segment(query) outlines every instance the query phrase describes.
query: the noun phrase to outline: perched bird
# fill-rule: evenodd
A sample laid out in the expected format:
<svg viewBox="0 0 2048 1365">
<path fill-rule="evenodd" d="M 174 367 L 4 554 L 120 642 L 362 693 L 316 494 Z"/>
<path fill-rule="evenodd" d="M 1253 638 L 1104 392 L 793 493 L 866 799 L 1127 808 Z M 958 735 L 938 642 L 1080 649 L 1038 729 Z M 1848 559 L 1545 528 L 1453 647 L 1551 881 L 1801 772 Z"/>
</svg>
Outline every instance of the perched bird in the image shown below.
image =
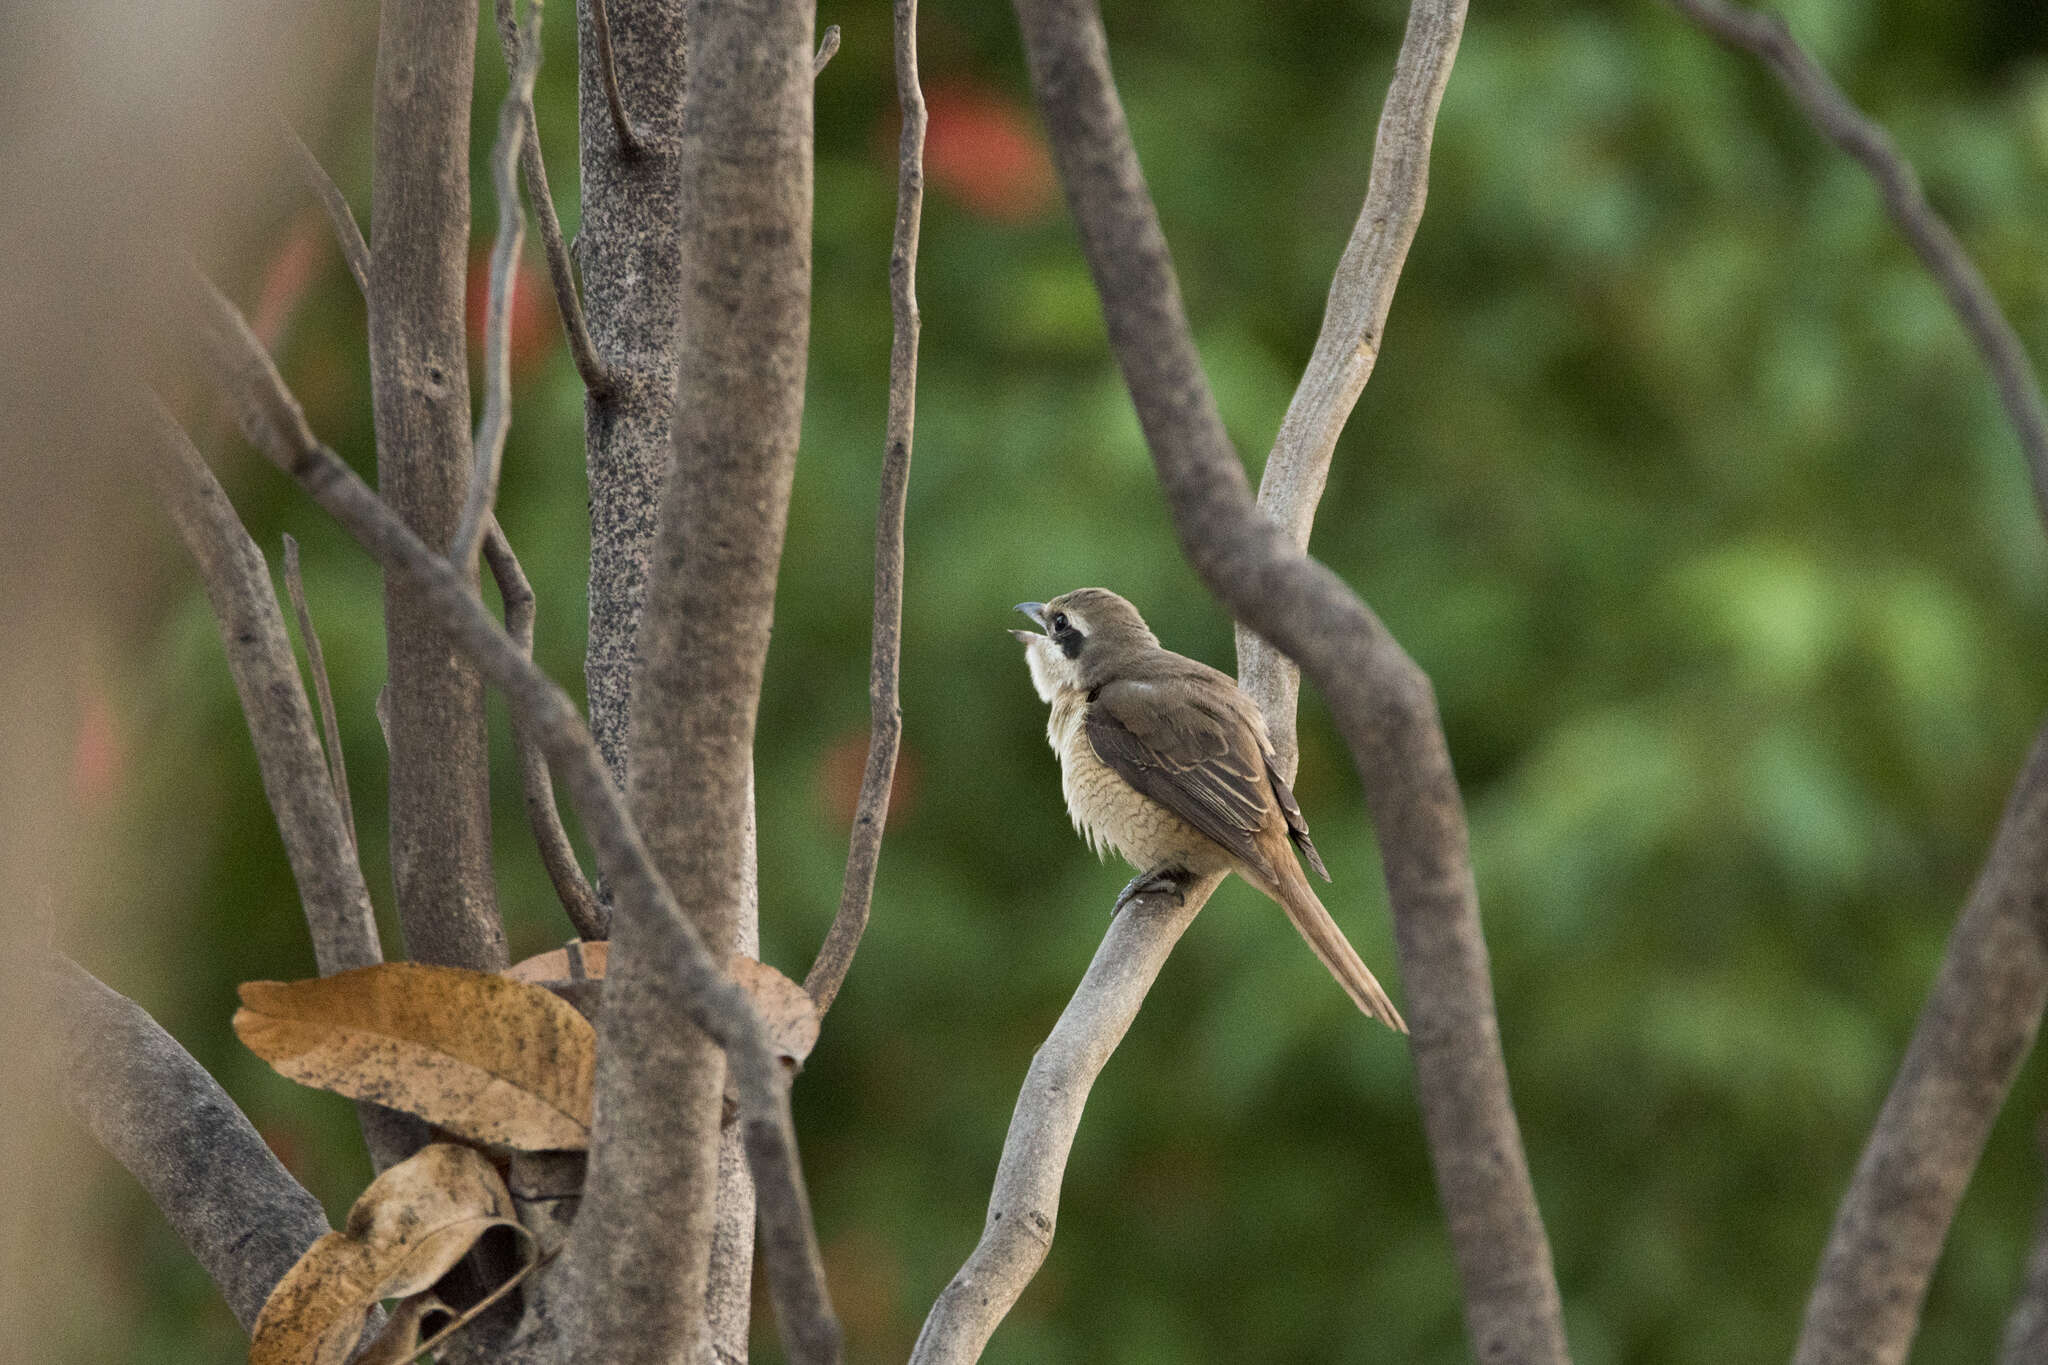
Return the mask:
<svg viewBox="0 0 2048 1365">
<path fill-rule="evenodd" d="M 1190 883 L 1210 873 L 1234 871 L 1282 907 L 1311 948 L 1363 1012 L 1405 1034 L 1402 1017 L 1314 893 L 1293 854 L 1296 848 L 1320 877 L 1330 880 L 1293 794 L 1274 766 L 1274 753 L 1261 712 L 1227 674 L 1163 648 L 1131 603 L 1104 588 L 1083 588 L 1046 602 L 1018 605 L 1044 632 L 1011 631 L 1024 645 L 1033 686 L 1051 708 L 1047 737 L 1061 764 L 1063 792 L 1070 816 L 1096 852 L 1111 847 L 1140 872 L 1122 891 L 1115 908 L 1148 891 L 1182 895 Z"/>
</svg>

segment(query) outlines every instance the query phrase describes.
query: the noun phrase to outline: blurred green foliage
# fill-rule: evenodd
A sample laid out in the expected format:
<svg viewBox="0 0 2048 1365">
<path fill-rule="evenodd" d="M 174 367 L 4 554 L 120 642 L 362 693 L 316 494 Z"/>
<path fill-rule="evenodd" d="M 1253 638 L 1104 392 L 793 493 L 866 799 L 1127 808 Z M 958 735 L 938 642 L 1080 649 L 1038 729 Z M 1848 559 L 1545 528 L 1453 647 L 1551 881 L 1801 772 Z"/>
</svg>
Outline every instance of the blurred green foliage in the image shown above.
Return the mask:
<svg viewBox="0 0 2048 1365">
<path fill-rule="evenodd" d="M 1766 78 L 1659 7 L 1508 3 L 1475 7 L 1438 127 L 1430 200 L 1375 375 L 1339 451 L 1313 549 L 1363 592 L 1434 678 L 1467 798 L 1508 1061 L 1580 1365 L 1783 1358 L 1833 1212 L 2048 693 L 2048 558 L 2014 443 L 1965 339 L 1854 167 L 1819 143 Z M 1123 870 L 1097 867 L 1068 829 L 1006 608 L 1090 582 L 1131 595 L 1170 646 L 1227 665 L 1230 628 L 1179 560 L 1066 217 L 1045 182 L 1008 7 L 927 6 L 922 50 L 935 121 L 921 279 L 925 344 L 910 509 L 904 776 L 866 945 L 796 1094 L 808 1173 L 853 1361 L 901 1360 L 931 1300 L 974 1242 L 1017 1081 L 1093 949 Z M 990 1361 L 1460 1361 L 1469 1355 L 1403 1049 L 1356 1014 L 1269 905 L 1232 886 L 1191 931 L 1096 1091 L 1073 1156 L 1052 1256 L 991 1350 Z M 1403 5 L 1218 1 L 1109 8 L 1121 86 L 1223 412 L 1254 467 L 1274 434 L 1360 198 Z M 800 976 L 835 906 L 851 784 L 865 738 L 871 520 L 885 396 L 894 114 L 885 6 L 823 7 L 846 41 L 819 84 L 815 325 L 808 412 L 759 744 L 764 956 Z M 159 944 L 123 978 L 219 1076 L 337 1213 L 367 1176 L 345 1104 L 272 1078 L 229 1034 L 233 982 L 313 969 L 205 605 L 187 583 L 167 593 L 139 696 L 134 800 Z M 1786 15 L 1852 94 L 1894 130 L 2038 356 L 2048 351 L 2048 13 L 2034 0 L 1791 0 Z M 586 547 L 579 388 L 550 327 L 518 393 L 502 516 L 541 593 L 543 661 L 578 686 Z M 339 694 L 367 866 L 387 903 L 377 577 L 317 512 L 267 471 L 237 465 L 229 482 L 264 545 L 296 532 Z M 1928 1303 L 1919 1361 L 1986 1360 L 2017 1284 L 2041 1184 L 2030 1135 L 2043 1094 L 2028 1075 L 1991 1140 Z M 234 1323 L 139 1194 L 107 1223 L 129 1286 L 94 1339 L 133 1360 L 239 1359 Z M 1363 954 L 1401 992 L 1358 782 L 1311 693 L 1300 794 L 1338 882 L 1327 897 Z M 280 351 L 321 432 L 366 469 L 371 450 L 360 302 L 326 248 Z M 526 836 L 498 716 L 500 891 L 519 954 L 567 936 Z M 573 30 L 551 17 L 540 118 L 564 217 L 574 231 Z M 331 159 L 366 212 L 367 94 Z M 475 133 L 479 185 L 503 69 L 485 38 Z"/>
</svg>

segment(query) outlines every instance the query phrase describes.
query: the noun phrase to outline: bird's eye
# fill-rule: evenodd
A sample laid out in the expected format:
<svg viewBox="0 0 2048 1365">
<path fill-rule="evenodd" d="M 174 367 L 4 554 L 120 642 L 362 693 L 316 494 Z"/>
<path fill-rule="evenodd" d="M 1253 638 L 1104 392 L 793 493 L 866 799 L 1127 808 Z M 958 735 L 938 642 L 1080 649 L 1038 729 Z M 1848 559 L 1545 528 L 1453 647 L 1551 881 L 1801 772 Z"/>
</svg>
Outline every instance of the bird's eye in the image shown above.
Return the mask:
<svg viewBox="0 0 2048 1365">
<path fill-rule="evenodd" d="M 1068 629 L 1069 623 L 1067 615 L 1063 612 L 1054 612 L 1050 619 L 1051 628 L 1054 633 L 1062 633 Z"/>
</svg>

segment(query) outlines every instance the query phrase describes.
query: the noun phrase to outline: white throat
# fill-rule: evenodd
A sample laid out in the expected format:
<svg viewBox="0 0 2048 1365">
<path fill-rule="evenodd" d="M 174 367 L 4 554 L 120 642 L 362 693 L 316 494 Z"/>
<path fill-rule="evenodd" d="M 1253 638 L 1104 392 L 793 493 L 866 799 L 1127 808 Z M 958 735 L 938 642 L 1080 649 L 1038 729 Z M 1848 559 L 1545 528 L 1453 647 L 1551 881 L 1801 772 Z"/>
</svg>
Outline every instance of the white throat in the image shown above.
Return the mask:
<svg viewBox="0 0 2048 1365">
<path fill-rule="evenodd" d="M 1034 688 L 1043 702 L 1052 703 L 1062 694 L 1080 691 L 1077 665 L 1048 637 L 1034 637 L 1026 645 L 1026 661 Z"/>
</svg>

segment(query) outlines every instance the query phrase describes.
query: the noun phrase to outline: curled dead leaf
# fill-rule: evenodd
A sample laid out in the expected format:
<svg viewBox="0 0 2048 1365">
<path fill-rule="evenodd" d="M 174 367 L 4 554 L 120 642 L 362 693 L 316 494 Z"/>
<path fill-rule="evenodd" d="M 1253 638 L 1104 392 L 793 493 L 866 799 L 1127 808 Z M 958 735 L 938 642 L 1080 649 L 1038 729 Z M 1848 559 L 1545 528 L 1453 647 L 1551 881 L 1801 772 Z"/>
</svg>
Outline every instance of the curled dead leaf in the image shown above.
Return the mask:
<svg viewBox="0 0 2048 1365">
<path fill-rule="evenodd" d="M 797 1067 L 805 1060 L 819 1037 L 820 1021 L 814 1004 L 803 988 L 775 968 L 745 955 L 736 954 L 726 962 L 727 973 L 747 992 L 768 1033 L 770 1045 L 785 1064 Z M 506 970 L 505 977 L 534 984 L 603 979 L 608 965 L 608 942 L 575 940 L 560 948 L 525 959 Z"/>
<path fill-rule="evenodd" d="M 462 1258 L 487 1230 L 505 1226 L 525 1237 L 515 1219 L 510 1195 L 488 1159 L 472 1149 L 452 1144 L 433 1144 L 377 1177 L 353 1206 L 342 1230 L 319 1237 L 273 1290 L 260 1313 L 252 1337 L 249 1365 L 342 1365 L 354 1347 L 371 1309 L 382 1299 L 423 1295 Z"/>
<path fill-rule="evenodd" d="M 786 1066 L 800 1066 L 814 1046 L 820 1033 L 820 1020 L 814 1003 L 802 987 L 773 967 L 743 955 L 735 955 L 726 962 L 728 974 L 746 991 L 764 1024 L 771 1049 Z"/>
<path fill-rule="evenodd" d="M 602 979 L 605 975 L 608 957 L 608 941 L 573 940 L 562 947 L 527 958 L 506 969 L 501 975 L 535 984 L 586 979 Z"/>
<path fill-rule="evenodd" d="M 473 1141 L 531 1151 L 585 1148 L 588 1144 L 595 1045 L 594 1029 L 574 1008 L 538 986 L 492 974 L 411 963 L 392 962 L 299 982 L 245 982 L 233 1026 L 242 1041 L 283 1075 L 305 1084 L 406 1111 Z"/>
</svg>

